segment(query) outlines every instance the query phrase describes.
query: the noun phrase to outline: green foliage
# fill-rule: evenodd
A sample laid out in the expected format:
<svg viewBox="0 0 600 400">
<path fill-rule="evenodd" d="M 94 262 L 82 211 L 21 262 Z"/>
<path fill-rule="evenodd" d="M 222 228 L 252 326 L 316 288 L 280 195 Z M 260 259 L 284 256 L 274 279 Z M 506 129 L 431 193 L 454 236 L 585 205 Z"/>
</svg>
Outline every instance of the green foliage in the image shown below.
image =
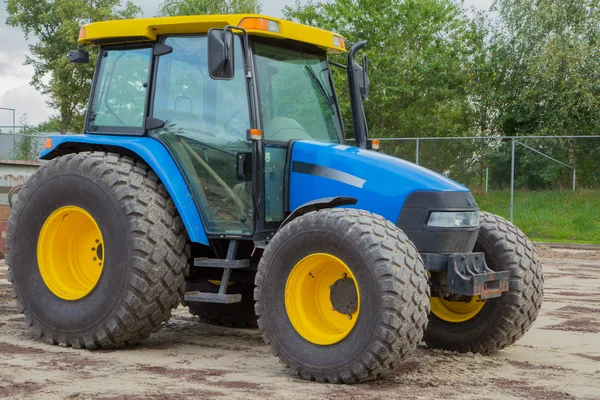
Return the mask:
<svg viewBox="0 0 600 400">
<path fill-rule="evenodd" d="M 90 63 L 85 65 L 69 63 L 66 57 L 67 51 L 78 48 L 77 40 L 80 27 L 91 20 L 96 21 L 127 18 L 132 18 L 140 13 L 140 8 L 129 1 L 113 0 L 8 0 L 7 5 L 8 17 L 6 24 L 21 28 L 31 43 L 29 47 L 32 55 L 27 57 L 25 65 L 32 65 L 35 71 L 31 83 L 38 91 L 49 96 L 49 104 L 57 113 L 56 117 L 60 123 L 60 130 L 63 134 L 68 131 L 81 132 L 95 64 L 97 48 L 91 48 Z"/>
<path fill-rule="evenodd" d="M 242 14 L 251 13 L 260 13 L 261 9 L 261 5 L 260 0 L 166 0 L 160 5 L 159 12 L 159 16 L 180 16 L 191 15 L 214 14 L 233 14 L 238 13 Z"/>
<path fill-rule="evenodd" d="M 347 47 L 361 40 L 368 40 L 366 50 L 370 63 L 371 91 L 369 101 L 364 105 L 372 137 L 433 136 L 464 136 L 472 133 L 474 115 L 470 106 L 467 88 L 467 73 L 473 54 L 471 22 L 459 5 L 449 0 L 388 0 L 370 3 L 357 0 L 337 0 L 328 2 L 309 1 L 304 7 L 299 1 L 294 8 L 286 7 L 284 11 L 286 17 L 311 25 L 338 32 L 346 38 Z M 336 74 L 337 85 L 341 90 L 347 124 L 350 120 L 345 77 L 343 71 Z"/>
<path fill-rule="evenodd" d="M 529 237 L 535 240 L 547 241 L 590 243 L 600 244 L 600 201 L 600 193 L 596 190 L 579 190 L 575 192 L 565 191 L 516 191 L 515 196 L 514 223 Z M 510 212 L 510 193 L 506 191 L 494 191 L 487 194 L 474 192 L 475 197 L 481 209 L 509 218 Z"/>
<path fill-rule="evenodd" d="M 582 135 L 597 133 L 600 126 L 600 39 L 600 4 L 595 0 L 498 0 L 496 6 L 502 18 L 496 37 L 497 47 L 501 48 L 505 73 L 503 85 L 505 101 L 499 120 L 505 134 Z"/>
</svg>

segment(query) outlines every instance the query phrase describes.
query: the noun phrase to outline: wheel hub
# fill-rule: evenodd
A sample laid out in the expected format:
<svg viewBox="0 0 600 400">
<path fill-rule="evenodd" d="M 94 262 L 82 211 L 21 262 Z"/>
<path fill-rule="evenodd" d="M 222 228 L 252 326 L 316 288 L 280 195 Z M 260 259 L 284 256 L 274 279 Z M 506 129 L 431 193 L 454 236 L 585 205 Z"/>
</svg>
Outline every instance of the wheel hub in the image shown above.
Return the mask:
<svg viewBox="0 0 600 400">
<path fill-rule="evenodd" d="M 350 315 L 356 312 L 358 305 L 358 297 L 354 280 L 345 277 L 337 280 L 330 288 L 330 300 L 334 310 L 341 314 Z"/>
</svg>

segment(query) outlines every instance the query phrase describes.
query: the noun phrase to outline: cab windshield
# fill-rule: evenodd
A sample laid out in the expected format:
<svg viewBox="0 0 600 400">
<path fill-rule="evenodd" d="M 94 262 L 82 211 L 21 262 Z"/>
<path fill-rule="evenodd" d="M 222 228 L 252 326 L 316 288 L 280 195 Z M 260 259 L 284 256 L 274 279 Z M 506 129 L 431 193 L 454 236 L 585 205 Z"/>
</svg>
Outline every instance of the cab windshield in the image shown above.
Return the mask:
<svg viewBox="0 0 600 400">
<path fill-rule="evenodd" d="M 339 114 L 325 54 L 316 54 L 296 49 L 278 47 L 255 41 L 254 49 L 263 122 L 263 138 L 268 141 L 287 142 L 291 140 L 316 140 L 325 142 L 338 143 L 343 136 Z"/>
</svg>

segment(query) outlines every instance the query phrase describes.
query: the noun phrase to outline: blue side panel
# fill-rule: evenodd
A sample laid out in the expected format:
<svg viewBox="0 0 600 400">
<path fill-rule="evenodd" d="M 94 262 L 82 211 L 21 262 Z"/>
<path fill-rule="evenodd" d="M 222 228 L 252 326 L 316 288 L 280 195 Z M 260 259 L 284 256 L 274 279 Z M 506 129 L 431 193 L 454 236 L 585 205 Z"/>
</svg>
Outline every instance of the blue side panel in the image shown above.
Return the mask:
<svg viewBox="0 0 600 400">
<path fill-rule="evenodd" d="M 186 228 L 191 241 L 206 245 L 210 245 L 199 213 L 191 193 L 179 169 L 163 144 L 151 137 L 98 135 L 82 135 L 80 136 L 52 136 L 52 148 L 43 150 L 40 155 L 40 159 L 46 157 L 62 144 L 69 143 L 82 143 L 96 145 L 105 145 L 125 148 L 137 154 L 153 169 L 167 189 L 176 206 Z"/>
<path fill-rule="evenodd" d="M 358 199 L 357 204 L 350 207 L 366 210 L 381 215 L 392 222 L 396 223 L 405 200 L 414 191 L 437 191 L 468 192 L 467 188 L 435 172 L 406 161 L 372 151 L 349 146 L 309 141 L 299 141 L 294 144 L 292 150 L 292 161 L 290 179 L 290 210 L 294 210 L 306 202 L 320 198 L 340 196 L 348 196 Z"/>
</svg>

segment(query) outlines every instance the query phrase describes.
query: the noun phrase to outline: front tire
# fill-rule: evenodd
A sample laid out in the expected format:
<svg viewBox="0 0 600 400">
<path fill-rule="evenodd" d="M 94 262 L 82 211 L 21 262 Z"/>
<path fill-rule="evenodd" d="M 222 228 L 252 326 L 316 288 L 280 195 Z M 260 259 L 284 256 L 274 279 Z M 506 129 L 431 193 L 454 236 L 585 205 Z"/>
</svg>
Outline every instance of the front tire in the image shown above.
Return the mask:
<svg viewBox="0 0 600 400">
<path fill-rule="evenodd" d="M 9 223 L 7 263 L 9 267 L 8 275 L 19 309 L 25 316 L 26 324 L 51 343 L 90 349 L 115 347 L 140 341 L 159 328 L 171 316 L 171 309 L 177 306 L 185 287 L 184 276 L 188 255 L 187 238 L 183 224 L 171 199 L 155 174 L 144 164 L 119 155 L 96 152 L 64 155 L 43 165 L 26 183 L 13 210 Z"/>
<path fill-rule="evenodd" d="M 362 210 L 344 209 L 326 209 L 300 216 L 283 227 L 274 237 L 265 250 L 256 275 L 255 306 L 259 327 L 263 332 L 263 338 L 282 364 L 289 367 L 291 374 L 310 380 L 325 382 L 352 383 L 373 380 L 404 360 L 421 341 L 427 318 L 429 299 L 429 288 L 423 264 L 414 246 L 402 231 L 385 219 Z"/>
<path fill-rule="evenodd" d="M 499 297 L 481 301 L 474 297 L 470 302 L 449 301 L 432 297 L 431 313 L 425 335 L 425 341 L 431 347 L 462 352 L 474 352 L 486 354 L 510 346 L 527 332 L 535 320 L 541 307 L 543 294 L 543 280 L 542 269 L 534 246 L 518 228 L 508 221 L 498 216 L 485 212 L 481 212 L 481 228 L 473 251 L 484 253 L 488 267 L 495 271 L 510 271 L 509 290 Z"/>
</svg>

